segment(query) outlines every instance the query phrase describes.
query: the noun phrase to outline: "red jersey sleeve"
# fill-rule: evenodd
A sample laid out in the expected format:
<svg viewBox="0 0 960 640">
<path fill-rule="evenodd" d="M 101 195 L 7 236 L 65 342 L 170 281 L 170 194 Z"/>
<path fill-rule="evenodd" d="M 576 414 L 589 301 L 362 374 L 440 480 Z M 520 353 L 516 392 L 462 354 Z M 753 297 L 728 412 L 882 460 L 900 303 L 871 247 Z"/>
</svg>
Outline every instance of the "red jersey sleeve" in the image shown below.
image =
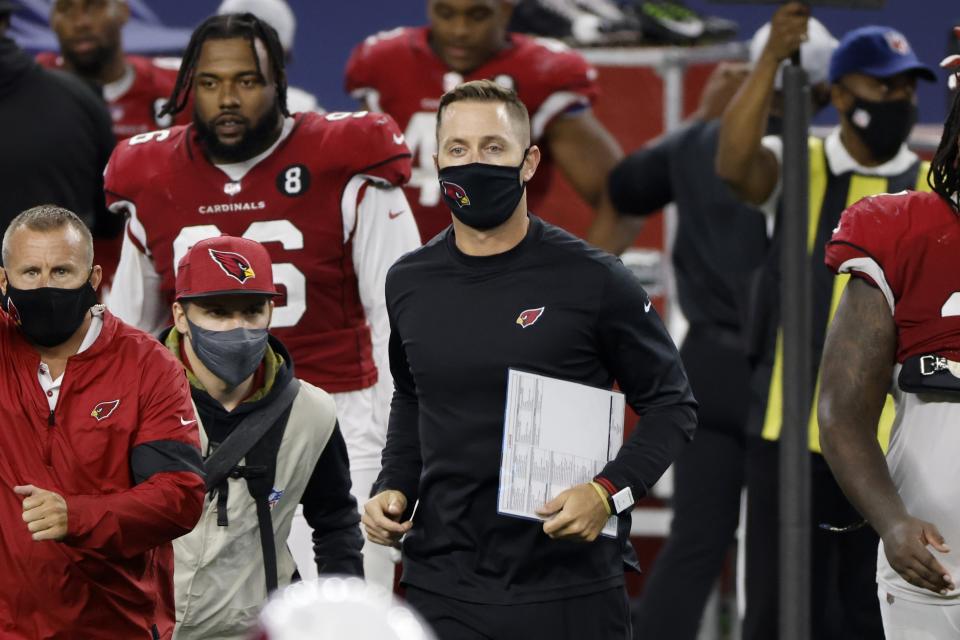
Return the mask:
<svg viewBox="0 0 960 640">
<path fill-rule="evenodd" d="M 331 149 L 339 155 L 339 162 L 349 176 L 360 174 L 368 175 L 394 186 L 403 186 L 411 177 L 411 153 L 402 134 L 393 118 L 386 114 L 360 111 L 355 113 L 343 112 L 318 116 L 326 121 L 327 137 L 323 148 Z"/>
<path fill-rule="evenodd" d="M 597 71 L 580 53 L 573 50 L 560 43 L 539 39 L 538 44 L 550 53 L 541 57 L 541 66 L 539 71 L 550 86 L 553 92 L 564 91 L 578 94 L 589 104 L 593 103 L 599 95 L 599 91 L 597 83 Z"/>
<path fill-rule="evenodd" d="M 380 79 L 379 74 L 384 70 L 389 70 L 395 67 L 389 62 L 391 46 L 398 43 L 405 33 L 404 27 L 371 35 L 353 49 L 345 69 L 345 89 L 350 95 L 359 100 L 364 99 L 370 90 L 380 91 Z"/>
<path fill-rule="evenodd" d="M 113 150 L 104 172 L 104 188 L 107 207 L 116 214 L 129 216 L 130 221 L 127 227 L 127 235 L 141 253 L 149 255 L 146 233 L 137 208 L 138 198 L 143 185 L 152 185 L 166 159 L 165 155 L 156 153 L 156 145 L 173 145 L 184 127 L 177 127 L 170 129 L 162 129 L 140 134 L 119 142 Z"/>
<path fill-rule="evenodd" d="M 581 54 L 571 49 L 562 43 L 548 39 L 536 38 L 526 44 L 523 53 L 517 53 L 518 68 L 523 69 L 517 79 L 521 94 L 530 109 L 532 135 L 534 140 L 539 140 L 550 124 L 559 116 L 583 111 L 591 106 L 599 94 L 596 71 Z M 536 88 L 522 89 L 526 85 Z"/>
<path fill-rule="evenodd" d="M 58 68 L 58 55 L 54 52 L 41 52 L 36 55 L 35 59 L 37 63 L 46 68 Z"/>
<path fill-rule="evenodd" d="M 866 279 L 883 292 L 892 313 L 896 302 L 902 292 L 902 265 L 898 261 L 897 247 L 909 224 L 910 192 L 867 197 L 855 203 L 843 212 L 839 224 L 825 248 L 825 264 L 836 274 L 846 273 Z"/>
<path fill-rule="evenodd" d="M 146 334 L 141 334 L 135 360 L 142 376 L 140 380 L 140 421 L 130 449 L 130 464 L 134 486 L 128 490 L 106 495 L 82 495 L 64 496 L 68 506 L 68 544 L 79 547 L 99 549 L 110 555 L 129 558 L 166 543 L 192 530 L 201 514 L 205 491 L 199 445 L 199 434 L 188 382 L 181 366 L 165 348 Z M 131 353 L 123 350 L 123 357 Z"/>
</svg>

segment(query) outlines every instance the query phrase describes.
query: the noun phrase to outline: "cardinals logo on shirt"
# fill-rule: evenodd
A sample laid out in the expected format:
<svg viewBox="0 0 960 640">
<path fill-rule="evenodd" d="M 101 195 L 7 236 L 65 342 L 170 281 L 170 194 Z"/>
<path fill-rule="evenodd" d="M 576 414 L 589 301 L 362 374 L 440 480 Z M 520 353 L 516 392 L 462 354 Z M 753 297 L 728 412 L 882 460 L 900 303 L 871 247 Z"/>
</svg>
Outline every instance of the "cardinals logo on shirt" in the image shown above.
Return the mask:
<svg viewBox="0 0 960 640">
<path fill-rule="evenodd" d="M 90 415 L 99 422 L 111 416 L 120 404 L 120 400 L 112 400 L 114 401 L 101 402 L 94 407 Z"/>
<path fill-rule="evenodd" d="M 6 307 L 6 311 L 9 317 L 13 320 L 15 324 L 19 326 L 22 324 L 20 315 L 18 310 L 12 299 L 8 297 Z"/>
<path fill-rule="evenodd" d="M 460 186 L 455 183 L 446 181 L 441 181 L 444 192 L 448 197 L 456 201 L 461 208 L 468 206 L 470 206 L 471 202 L 465 190 Z"/>
<path fill-rule="evenodd" d="M 520 313 L 515 323 L 519 325 L 523 328 L 526 328 L 534 324 L 542 315 L 546 307 L 540 307 L 526 310 Z"/>
<path fill-rule="evenodd" d="M 227 275 L 235 279 L 242 284 L 249 279 L 255 278 L 255 274 L 248 260 L 239 253 L 222 251 L 209 249 L 209 253 L 211 257 Z"/>
</svg>

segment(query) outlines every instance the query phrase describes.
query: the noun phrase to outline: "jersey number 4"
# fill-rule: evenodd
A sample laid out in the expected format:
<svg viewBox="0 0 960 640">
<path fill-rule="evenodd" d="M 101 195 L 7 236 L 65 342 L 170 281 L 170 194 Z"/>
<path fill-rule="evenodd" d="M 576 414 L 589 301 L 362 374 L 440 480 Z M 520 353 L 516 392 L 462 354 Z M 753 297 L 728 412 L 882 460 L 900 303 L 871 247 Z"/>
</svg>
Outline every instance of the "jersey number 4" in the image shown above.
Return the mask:
<svg viewBox="0 0 960 640">
<path fill-rule="evenodd" d="M 271 326 L 275 328 L 293 327 L 297 324 L 306 311 L 306 279 L 303 272 L 290 263 L 273 263 L 274 283 L 286 289 L 286 305 L 277 307 L 274 311 Z M 255 221 L 247 228 L 242 237 L 262 244 L 279 243 L 285 251 L 302 250 L 304 245 L 302 232 L 288 220 Z M 202 240 L 222 236 L 221 230 L 215 225 L 197 225 L 183 228 L 173 243 L 175 271 L 180 260 L 193 245 Z"/>
</svg>

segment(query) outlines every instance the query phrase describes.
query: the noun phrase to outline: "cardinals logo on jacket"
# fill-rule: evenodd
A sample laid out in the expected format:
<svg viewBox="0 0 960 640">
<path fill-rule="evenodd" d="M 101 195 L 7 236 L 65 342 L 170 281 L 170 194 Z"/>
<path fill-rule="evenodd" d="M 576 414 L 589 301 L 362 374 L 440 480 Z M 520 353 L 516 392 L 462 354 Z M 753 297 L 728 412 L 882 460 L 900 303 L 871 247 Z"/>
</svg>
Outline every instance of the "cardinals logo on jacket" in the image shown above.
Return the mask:
<svg viewBox="0 0 960 640">
<path fill-rule="evenodd" d="M 209 249 L 209 253 L 211 257 L 227 275 L 235 279 L 242 284 L 249 279 L 255 278 L 255 274 L 248 260 L 239 253 L 222 251 Z"/>
<path fill-rule="evenodd" d="M 522 328 L 526 328 L 536 323 L 543 313 L 546 307 L 541 307 L 539 308 L 529 309 L 521 312 L 516 321 L 516 324 L 520 325 Z"/>
<path fill-rule="evenodd" d="M 456 201 L 461 208 L 471 205 L 470 199 L 463 188 L 455 183 L 444 181 L 440 181 L 446 196 Z"/>
<path fill-rule="evenodd" d="M 120 399 L 117 400 L 102 402 L 95 406 L 91 413 L 91 417 L 95 418 L 98 422 L 104 420 L 114 413 L 120 403 Z"/>
</svg>

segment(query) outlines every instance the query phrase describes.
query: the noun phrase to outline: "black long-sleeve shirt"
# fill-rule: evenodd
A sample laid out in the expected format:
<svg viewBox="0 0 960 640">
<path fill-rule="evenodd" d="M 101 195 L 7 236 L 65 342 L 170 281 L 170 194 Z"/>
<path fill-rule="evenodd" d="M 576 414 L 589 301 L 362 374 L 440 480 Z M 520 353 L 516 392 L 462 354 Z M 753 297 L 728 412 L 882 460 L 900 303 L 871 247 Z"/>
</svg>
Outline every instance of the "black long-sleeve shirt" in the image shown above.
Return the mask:
<svg viewBox="0 0 960 640">
<path fill-rule="evenodd" d="M 110 115 L 102 98 L 81 80 L 67 73 L 43 69 L 10 39 L 0 36 L 0 120 L 3 124 L 3 136 L 0 148 L 0 232 L 4 231 L 11 220 L 22 211 L 41 204 L 55 204 L 70 209 L 92 228 L 96 237 L 113 237 L 122 230 L 123 219 L 107 212 L 103 194 L 103 171 L 115 143 Z"/>
<path fill-rule="evenodd" d="M 398 489 L 408 498 L 408 510 L 419 499 L 413 528 L 404 541 L 404 582 L 466 601 L 503 604 L 542 601 L 590 593 L 623 584 L 624 561 L 636 563 L 628 539 L 629 517 L 622 517 L 618 540 L 602 538 L 590 544 L 550 540 L 542 531 L 542 524 L 497 514 L 497 495 L 508 368 L 515 368 L 607 389 L 617 382 L 631 407 L 642 416 L 640 425 L 601 474 L 618 487 L 630 486 L 638 499 L 652 486 L 694 433 L 696 406 L 676 350 L 642 287 L 618 259 L 531 215 L 528 233 L 519 246 L 496 256 L 472 257 L 457 250 L 452 229 L 398 261 L 387 276 L 386 293 L 391 326 L 390 355 L 395 387 L 382 470 L 375 490 Z M 516 321 L 523 311 L 544 307 L 537 321 L 524 327 Z"/>
</svg>

